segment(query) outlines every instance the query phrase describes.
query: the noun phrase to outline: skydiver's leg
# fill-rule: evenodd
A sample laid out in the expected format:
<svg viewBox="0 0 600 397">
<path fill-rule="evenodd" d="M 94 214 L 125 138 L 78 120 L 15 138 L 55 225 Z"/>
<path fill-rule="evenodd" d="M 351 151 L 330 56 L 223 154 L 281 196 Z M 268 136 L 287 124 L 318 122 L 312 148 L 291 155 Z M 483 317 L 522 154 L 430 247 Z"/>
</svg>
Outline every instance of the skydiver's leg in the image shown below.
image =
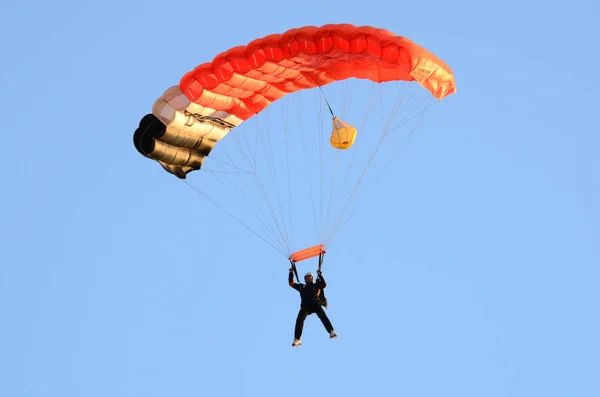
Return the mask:
<svg viewBox="0 0 600 397">
<path fill-rule="evenodd" d="M 328 333 L 333 337 L 334 333 L 333 332 L 334 329 L 328 317 L 323 308 L 319 304 L 314 310 L 317 315 L 321 321 Z"/>
<path fill-rule="evenodd" d="M 295 325 L 295 332 L 294 336 L 296 340 L 300 340 L 303 330 L 303 326 L 307 316 L 308 316 L 308 311 L 303 307 L 301 307 L 298 314 Z"/>
</svg>

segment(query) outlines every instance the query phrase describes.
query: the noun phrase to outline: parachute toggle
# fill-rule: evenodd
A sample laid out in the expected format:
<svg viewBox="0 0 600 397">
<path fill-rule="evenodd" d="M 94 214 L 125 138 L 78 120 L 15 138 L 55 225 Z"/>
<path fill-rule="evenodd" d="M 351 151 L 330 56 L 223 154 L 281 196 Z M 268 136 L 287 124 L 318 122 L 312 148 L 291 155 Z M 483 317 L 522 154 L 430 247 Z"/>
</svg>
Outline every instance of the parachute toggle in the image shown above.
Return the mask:
<svg viewBox="0 0 600 397">
<path fill-rule="evenodd" d="M 333 126 L 330 141 L 331 146 L 338 149 L 344 150 L 348 149 L 353 146 L 356 136 L 357 132 L 356 128 L 351 125 L 346 123 L 334 116 L 332 122 Z"/>
<path fill-rule="evenodd" d="M 319 244 L 293 253 L 289 256 L 289 260 L 294 262 L 298 262 L 318 256 L 326 253 L 325 249 L 323 244 Z"/>
</svg>

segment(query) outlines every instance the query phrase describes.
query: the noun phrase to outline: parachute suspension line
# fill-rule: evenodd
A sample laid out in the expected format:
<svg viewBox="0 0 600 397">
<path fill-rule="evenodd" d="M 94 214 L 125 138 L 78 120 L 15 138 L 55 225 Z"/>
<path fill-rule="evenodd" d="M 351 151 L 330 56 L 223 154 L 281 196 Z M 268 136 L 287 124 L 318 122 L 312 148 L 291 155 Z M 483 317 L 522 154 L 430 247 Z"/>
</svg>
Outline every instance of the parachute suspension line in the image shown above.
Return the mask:
<svg viewBox="0 0 600 397">
<path fill-rule="evenodd" d="M 316 209 L 315 204 L 315 195 L 311 181 L 308 168 L 309 167 L 305 166 L 306 175 L 308 178 L 308 183 L 310 195 L 311 203 L 313 211 L 313 217 L 315 224 L 315 228 L 318 236 L 320 236 L 319 226 L 318 226 Z M 309 164 L 307 152 L 306 148 L 304 132 L 302 120 L 302 107 L 300 104 L 301 100 L 299 95 L 298 98 L 298 112 L 300 132 L 304 157 L 305 161 L 305 164 Z"/>
<path fill-rule="evenodd" d="M 336 234 L 348 208 L 352 202 L 357 191 L 362 182 L 363 181 L 367 171 L 372 163 L 384 140 L 385 136 L 380 138 L 375 149 L 371 155 L 367 163 L 354 187 L 343 208 L 334 225 L 333 229 L 326 239 L 326 246 L 330 246 L 333 236 Z"/>
<path fill-rule="evenodd" d="M 351 211 L 349 216 L 344 219 L 345 215 L 357 192 L 368 170 L 385 138 L 387 135 L 386 131 L 389 127 L 389 123 L 394 117 L 395 112 L 392 112 L 380 138 L 359 179 L 356 183 L 343 208 L 340 212 L 340 215 L 327 240 L 328 245 L 332 244 L 342 226 L 349 222 L 352 217 L 357 211 L 360 204 L 359 204 Z M 381 115 L 382 121 L 385 121 L 383 109 L 384 109 L 383 102 L 383 85 L 379 84 L 377 87 L 379 88 L 379 107 L 381 111 Z M 372 95 L 375 87 L 374 85 L 369 96 L 372 100 L 369 105 L 370 108 L 375 102 L 375 96 Z M 366 126 L 369 112 L 364 119 L 363 130 Z M 349 176 L 350 171 L 348 173 Z"/>
<path fill-rule="evenodd" d="M 282 231 L 281 226 L 278 220 L 274 210 L 269 199 L 267 192 L 264 185 L 257 174 L 255 177 L 255 181 L 268 207 L 272 217 L 283 243 L 286 247 L 289 253 L 290 249 L 289 244 L 286 239 L 284 231 Z M 273 178 L 273 166 L 269 159 L 270 156 L 265 156 L 268 164 L 271 178 Z M 267 146 L 264 137 L 261 133 L 261 140 L 263 148 L 267 153 Z M 277 187 L 276 186 L 276 194 L 279 194 Z M 275 179 L 274 184 L 277 186 L 277 183 Z M 268 118 L 268 114 L 264 116 Z M 260 131 L 263 129 L 259 128 L 258 130 Z M 268 126 L 268 122 L 265 124 Z M 266 128 L 268 131 L 268 127 Z M 280 209 L 281 211 L 281 204 Z"/>
<path fill-rule="evenodd" d="M 327 208 L 324 218 L 323 225 L 323 233 L 321 237 L 321 242 L 325 238 L 325 234 L 328 233 L 332 214 L 332 206 L 334 202 L 334 192 L 341 154 L 340 152 L 336 152 L 333 172 L 332 177 Z M 349 84 L 347 79 L 342 84 L 342 118 L 344 118 L 347 110 L 351 101 L 350 100 L 353 94 L 348 95 L 348 88 Z M 336 117 L 321 85 L 319 87 L 321 93 L 332 117 L 336 118 Z M 352 159 L 350 163 L 350 167 L 344 180 L 343 186 L 345 186 L 350 173 L 350 169 L 357 151 L 355 146 L 353 153 Z M 354 144 L 358 147 L 358 142 Z"/>
<path fill-rule="evenodd" d="M 252 173 L 249 171 L 231 171 L 223 170 L 205 169 L 201 169 L 203 170 L 198 170 L 200 171 L 207 172 L 213 174 L 217 173 L 230 174 L 242 175 L 247 174 L 245 175 L 249 175 Z"/>
<path fill-rule="evenodd" d="M 256 170 L 256 168 L 258 161 L 258 149 L 257 151 L 258 145 L 258 133 L 255 134 L 254 145 L 254 163 L 253 161 L 254 166 L 254 170 Z M 257 127 L 256 130 L 258 130 L 258 125 L 259 127 L 260 121 L 258 117 L 256 117 L 254 122 L 256 127 Z"/>
<path fill-rule="evenodd" d="M 325 102 L 326 103 L 329 110 L 329 111 L 334 118 L 335 116 L 330 105 L 322 88 L 322 86 L 319 86 L 319 88 L 323 94 L 323 95 Z"/>
<path fill-rule="evenodd" d="M 353 146 L 354 149 L 352 155 L 347 172 L 346 173 L 342 187 L 339 194 L 343 194 L 343 192 L 346 187 L 350 178 L 350 174 L 353 167 L 355 163 L 356 156 L 361 146 L 362 140 L 358 140 Z M 366 132 L 367 123 L 371 109 L 374 104 L 373 95 L 376 85 L 371 85 L 370 93 L 369 96 L 370 100 L 367 107 L 361 127 L 358 131 L 360 133 Z M 346 79 L 344 86 L 343 103 L 344 113 L 343 117 L 345 117 L 346 110 L 349 108 L 354 93 L 353 89 L 349 96 L 347 96 L 346 93 L 348 86 L 348 82 Z M 330 234 L 335 232 L 335 228 L 331 227 Z M 343 201 L 341 197 L 339 201 L 336 198 L 336 202 Z M 328 222 L 328 228 L 330 227 Z"/>
<path fill-rule="evenodd" d="M 266 193 L 264 190 L 258 171 L 256 167 L 256 158 L 255 156 L 254 173 L 252 174 L 254 183 L 257 188 L 262 194 L 263 200 L 267 205 L 269 209 L 271 209 Z M 277 221 L 275 217 L 271 214 L 275 222 L 269 222 L 267 219 L 270 217 L 260 211 L 263 217 L 263 222 L 266 223 L 268 228 L 272 235 L 274 240 L 278 240 L 277 236 L 277 232 L 275 229 L 277 226 Z M 249 155 L 243 152 L 241 145 L 239 145 L 240 149 L 246 160 L 250 165 L 252 161 Z M 239 192 L 245 199 L 248 195 L 247 193 L 252 190 L 245 184 L 246 188 L 245 192 Z M 254 151 L 256 154 L 258 151 L 258 145 L 256 145 Z M 281 233 L 279 233 L 279 241 L 283 241 L 283 238 L 281 237 Z M 244 135 L 246 142 L 248 142 L 245 133 Z"/>
<path fill-rule="evenodd" d="M 402 114 L 402 108 L 403 110 L 402 104 L 404 100 L 404 98 L 402 99 L 397 100 L 396 105 L 393 110 L 392 113 L 394 115 L 398 113 Z M 390 117 L 386 126 L 386 135 L 390 134 L 394 129 L 393 127 L 390 127 L 390 123 L 391 123 L 394 117 Z M 399 126 L 404 124 L 403 120 L 406 118 L 404 116 L 395 126 Z M 414 92 L 413 92 L 407 102 L 410 102 L 413 96 L 414 96 Z M 382 116 L 383 118 L 383 113 Z"/>
<path fill-rule="evenodd" d="M 425 111 L 430 107 L 432 103 L 435 104 L 435 101 L 431 102 L 420 112 L 407 120 L 408 116 L 403 117 L 399 122 L 392 126 L 392 121 L 397 117 L 396 114 L 401 113 L 402 104 L 405 98 L 401 95 L 401 90 L 398 90 L 398 97 L 396 101 L 396 104 L 387 121 L 376 150 L 377 151 L 384 140 L 390 133 L 416 117 L 422 116 Z M 416 129 L 418 128 L 422 120 L 420 120 L 416 126 L 412 127 L 407 135 L 402 141 L 396 151 L 397 152 L 402 149 Z M 340 223 L 332 232 L 327 241 L 328 246 L 332 244 L 342 224 Z M 369 162 L 365 168 L 361 177 L 355 186 L 355 190 L 357 189 L 367 171 L 368 168 L 376 153 L 373 153 Z M 350 197 L 346 206 L 339 220 L 341 222 L 348 206 L 354 197 L 354 191 Z M 377 181 L 385 172 L 390 162 L 385 162 L 383 169 L 376 178 Z M 355 213 L 359 205 L 358 204 L 352 211 L 348 217 L 343 223 L 345 225 Z M 427 99 L 424 99 L 410 111 L 409 115 L 413 113 Z M 380 90 L 380 100 L 382 112 L 382 119 L 384 119 L 383 110 L 383 102 Z M 410 97 L 414 96 L 414 92 Z"/>
<path fill-rule="evenodd" d="M 289 252 L 291 252 L 291 249 L 286 222 L 286 218 L 284 215 L 283 205 L 278 181 L 277 168 L 273 162 L 269 162 L 271 175 L 275 188 L 275 194 L 281 217 L 282 226 L 283 230 L 283 238 L 285 239 L 285 243 Z M 274 152 L 272 144 L 270 122 L 267 125 L 267 140 L 270 154 L 267 159 L 275 157 Z M 289 166 L 288 169 L 289 172 Z"/>
<path fill-rule="evenodd" d="M 416 105 L 412 109 L 407 115 L 402 117 L 398 122 L 388 129 L 387 133 L 388 135 L 412 120 L 418 117 L 422 117 L 425 112 L 433 105 L 437 102 L 431 97 L 427 97 L 429 98 L 424 98 Z M 396 107 L 394 110 L 394 114 L 399 112 L 402 113 L 400 109 L 404 100 L 399 98 L 402 94 L 401 88 L 398 92 L 398 99 L 396 103 Z M 418 112 L 413 115 L 412 114 L 418 110 L 424 102 L 429 102 L 422 110 Z M 409 133 L 405 140 L 409 138 L 417 127 L 413 127 Z M 406 102 L 409 103 L 415 95 L 415 92 L 412 92 L 409 98 Z M 419 125 L 422 120 L 419 121 Z"/>
<path fill-rule="evenodd" d="M 335 155 L 333 170 L 331 177 L 330 189 L 327 207 L 324 220 L 323 219 L 324 225 L 324 232 L 322 238 L 323 239 L 328 230 L 331 215 L 331 211 L 333 203 L 334 190 L 340 159 L 341 153 L 338 151 Z"/>
<path fill-rule="evenodd" d="M 289 109 L 286 115 L 284 111 L 282 105 L 282 117 L 284 120 L 284 132 L 286 160 L 287 173 L 288 191 L 288 196 L 290 220 L 290 237 L 291 247 L 295 246 L 294 245 L 294 227 L 293 222 L 292 199 L 291 180 L 291 176 L 289 156 L 289 146 L 288 131 L 289 123 L 288 125 L 289 117 Z"/>
<path fill-rule="evenodd" d="M 241 192 L 239 187 L 232 181 L 230 177 L 226 173 L 226 177 L 231 181 L 231 184 L 242 198 L 246 205 L 255 215 L 262 224 L 262 225 L 269 233 L 272 239 L 276 241 L 277 239 L 275 234 L 272 228 L 266 220 L 263 214 L 256 210 L 248 200 L 246 195 Z M 227 189 L 225 183 L 219 178 L 214 178 L 226 189 Z M 238 199 L 234 199 L 238 204 L 242 205 Z"/>
<path fill-rule="evenodd" d="M 352 169 L 355 164 L 356 157 L 358 152 L 361 145 L 362 140 L 357 140 L 353 147 L 353 151 L 352 155 L 339 195 L 343 194 L 350 180 L 350 176 Z M 362 126 L 359 131 L 366 131 L 367 121 L 368 123 L 369 115 L 371 110 L 374 105 L 375 101 L 374 91 L 376 86 L 372 85 L 370 90 L 369 99 L 367 110 L 364 117 Z M 330 223 L 331 216 L 328 216 L 327 229 L 329 232 L 328 236 L 335 234 L 336 230 Z M 338 214 L 342 212 L 342 210 L 336 206 L 337 210 L 332 212 L 332 214 Z M 339 201 L 336 198 L 336 202 L 344 202 L 341 196 Z M 335 219 L 331 219 L 331 223 L 335 224 Z"/>
<path fill-rule="evenodd" d="M 343 86 L 342 99 L 343 97 L 342 110 L 342 118 L 344 118 L 345 119 L 350 105 L 353 101 L 354 91 L 354 89 L 349 89 L 349 82 L 348 80 L 344 80 Z M 347 91 L 351 91 L 350 95 L 349 93 L 348 95 Z"/>
<path fill-rule="evenodd" d="M 312 128 L 316 128 L 318 132 L 318 150 L 319 162 L 318 160 L 319 169 L 318 178 L 311 178 L 309 167 L 312 163 L 307 156 L 305 158 L 308 181 L 309 186 L 312 186 L 312 180 L 314 179 L 316 184 L 318 181 L 318 191 L 315 191 L 314 197 L 311 192 L 311 200 L 313 207 L 314 217 L 317 234 L 317 240 L 322 242 L 322 234 L 323 236 L 322 225 L 317 219 L 322 219 L 323 209 L 322 210 L 323 195 L 323 154 L 321 125 L 322 115 L 322 103 L 319 99 L 316 91 L 313 91 L 313 95 L 314 105 L 316 109 L 316 125 Z M 314 136 L 309 136 L 309 141 L 314 141 Z M 303 146 L 306 156 L 306 146 L 303 140 Z M 319 208 L 317 212 L 317 204 Z"/>
<path fill-rule="evenodd" d="M 252 169 L 253 173 L 256 173 L 256 160 L 257 156 L 256 151 L 257 145 L 256 141 L 254 147 L 255 148 L 254 152 L 255 154 L 254 161 L 250 158 L 249 154 L 252 150 L 246 133 L 242 133 L 243 139 L 244 139 L 245 147 L 248 151 L 246 154 L 239 139 L 236 139 L 236 142 L 239 149 L 249 167 Z M 233 134 L 237 138 L 238 134 Z M 243 124 L 242 127 L 246 127 Z"/>
<path fill-rule="evenodd" d="M 255 157 L 254 164 L 248 153 L 244 150 L 244 146 L 238 138 L 236 132 L 239 133 L 245 129 L 245 125 L 241 125 L 231 132 L 235 139 L 236 144 L 242 156 L 250 168 L 253 168 L 252 176 L 255 184 L 262 195 L 263 199 L 271 213 L 271 216 L 274 222 L 269 222 L 265 219 L 269 217 L 257 210 L 248 200 L 248 193 L 250 190 L 247 184 L 244 184 L 245 188 L 245 192 L 240 191 L 240 188 L 235 183 L 231 183 L 236 189 L 248 206 L 262 223 L 270 233 L 271 237 L 274 241 L 279 241 L 283 248 L 285 245 L 285 240 L 277 222 L 277 218 L 274 214 L 263 184 L 262 183 L 258 170 L 256 167 L 256 160 L 258 157 L 258 143 L 255 144 Z M 246 148 L 250 151 L 251 149 L 246 134 L 242 133 Z M 260 124 L 260 117 L 256 117 L 257 124 L 256 131 L 261 131 Z M 279 234 L 279 238 L 276 238 L 277 234 Z M 221 150 L 225 151 L 225 147 Z M 258 137 L 255 141 L 258 142 Z M 274 229 L 277 228 L 277 233 Z"/>
<path fill-rule="evenodd" d="M 334 213 L 332 210 L 333 203 L 339 201 L 334 199 L 334 190 L 338 172 L 340 159 L 342 155 L 342 151 L 336 151 L 335 156 L 335 160 L 331 184 L 328 207 L 325 215 L 324 226 L 324 230 L 326 234 L 330 234 L 330 223 L 334 221 L 332 218 Z M 342 118 L 345 118 L 348 109 L 350 105 L 353 92 L 349 93 L 349 83 L 346 79 L 342 84 L 341 103 L 342 101 Z M 360 140 L 354 143 L 353 151 L 349 169 L 343 181 L 342 188 L 338 194 L 342 194 L 343 190 L 348 180 L 352 164 L 357 152 L 357 149 L 360 144 Z M 364 124 L 362 130 L 364 132 Z M 324 234 L 323 239 L 326 238 Z M 366 125 L 366 118 L 365 123 Z"/>
<path fill-rule="evenodd" d="M 358 140 L 354 145 L 355 150 L 353 152 L 349 167 L 348 168 L 342 188 L 342 192 L 346 186 L 350 178 L 350 174 L 353 166 L 354 166 L 356 157 L 358 152 L 358 149 L 361 145 L 362 140 Z M 367 120 L 368 122 L 370 112 L 374 104 L 375 99 L 373 94 L 376 86 L 372 84 L 369 96 L 370 100 L 365 115 L 361 129 L 358 131 L 366 131 L 367 125 Z"/>
<path fill-rule="evenodd" d="M 402 100 L 397 99 L 396 104 L 392 110 L 386 123 L 385 119 L 384 110 L 383 91 L 382 87 L 379 91 L 379 96 L 382 122 L 385 122 L 385 127 L 382 132 L 382 139 L 386 137 L 388 134 L 392 121 L 396 116 L 396 114 L 400 111 L 401 107 Z"/>
<path fill-rule="evenodd" d="M 240 170 L 244 170 L 244 169 L 238 166 L 234 165 L 234 161 L 229 154 L 229 152 L 225 149 L 227 148 L 221 148 L 226 156 L 230 163 L 229 165 L 235 168 Z M 214 162 L 222 164 L 226 162 L 224 162 L 216 158 L 215 158 L 214 154 L 215 153 L 211 154 L 211 162 Z M 252 167 L 249 163 L 250 169 L 253 171 L 248 171 L 248 173 L 250 173 L 254 172 L 254 167 Z M 237 143 L 237 135 L 232 132 L 229 133 L 235 136 Z M 202 169 L 206 169 L 204 165 Z"/>
<path fill-rule="evenodd" d="M 352 202 L 361 183 L 364 178 L 367 171 L 382 143 L 384 136 L 382 136 L 363 172 L 360 178 L 346 202 L 338 217 L 334 222 L 331 218 L 332 213 L 331 208 L 333 201 L 333 190 L 337 172 L 337 167 L 339 156 L 339 152 L 336 158 L 335 169 L 332 184 L 332 188 L 329 199 L 329 207 L 326 216 L 325 228 L 328 232 L 325 242 L 330 245 L 341 226 L 349 206 Z M 359 141 L 355 145 L 350 165 L 344 179 L 343 188 L 347 185 L 354 161 L 358 151 Z M 347 82 L 345 82 L 343 96 L 343 105 L 344 113 L 350 102 L 349 97 L 352 96 L 347 94 Z M 374 95 L 373 97 L 374 85 L 371 89 L 369 109 L 374 105 Z M 363 121 L 363 127 L 361 131 L 364 131 L 368 118 L 368 111 Z M 350 212 L 350 217 L 343 223 L 346 224 L 358 208 L 358 206 Z M 333 114 L 329 102 L 325 99 L 331 114 Z M 330 219 L 334 223 L 330 229 Z"/>
<path fill-rule="evenodd" d="M 277 241 L 276 234 L 271 224 L 267 220 L 267 216 L 262 213 L 252 206 L 248 199 L 248 195 L 240 190 L 240 189 L 229 177 L 232 186 L 234 186 L 237 192 L 243 199 L 252 212 L 255 214 L 258 219 L 269 232 L 273 240 Z M 238 134 L 232 133 L 233 137 L 242 155 L 248 166 L 253 167 L 253 172 L 251 173 L 256 179 L 256 166 L 251 164 L 251 161 L 248 155 L 244 150 L 243 146 L 238 138 Z M 246 135 L 242 133 L 248 148 L 250 150 L 249 144 Z M 225 148 L 221 149 L 224 151 L 227 157 L 231 160 L 231 158 Z M 248 184 L 243 182 L 246 192 L 249 191 Z M 233 130 L 237 132 L 243 131 L 243 129 L 239 130 Z M 225 184 L 219 180 L 219 181 L 223 187 Z"/>
<path fill-rule="evenodd" d="M 426 111 L 437 103 L 433 99 L 429 98 L 430 99 L 422 99 L 421 104 L 427 101 L 430 104 L 427 104 L 423 110 L 414 115 L 409 118 L 407 116 L 392 127 L 388 133 L 390 133 L 395 130 L 417 117 L 422 117 L 425 112 Z M 409 115 L 419 107 L 419 105 L 417 105 L 409 114 Z M 418 122 L 420 123 L 423 120 L 421 119 L 422 120 Z M 412 135 L 412 130 L 411 133 Z"/>
<path fill-rule="evenodd" d="M 348 208 L 354 200 L 354 198 L 358 189 L 362 183 L 367 172 L 387 135 L 387 130 L 389 129 L 389 125 L 394 116 L 394 112 L 393 111 L 389 118 L 377 144 L 368 161 L 345 204 L 332 229 L 326 240 L 326 246 L 330 246 L 338 232 Z M 384 121 L 383 109 L 382 88 L 379 91 L 380 106 L 382 113 L 382 121 Z M 354 214 L 355 210 L 350 213 Z"/>
<path fill-rule="evenodd" d="M 320 217 L 319 219 L 323 220 L 323 158 L 324 154 L 323 147 L 322 130 L 323 126 L 322 107 L 322 102 L 318 101 L 319 105 L 321 105 L 319 108 L 317 120 L 319 135 L 319 151 L 320 173 Z M 322 222 L 321 226 L 318 239 L 323 242 L 324 234 L 324 230 Z M 326 99 L 325 100 L 331 114 L 333 115 L 332 109 Z M 325 95 L 321 86 L 319 86 L 321 92 Z M 316 98 L 316 91 L 315 96 Z"/>
<path fill-rule="evenodd" d="M 287 256 L 280 246 L 279 249 L 276 245 L 270 242 L 247 225 L 234 215 L 232 214 L 214 200 L 209 197 L 208 195 L 189 183 L 187 180 L 183 180 L 183 182 L 218 208 L 220 209 L 241 225 L 243 226 L 270 246 L 278 252 L 284 256 Z"/>
<path fill-rule="evenodd" d="M 229 189 L 231 193 L 231 189 L 232 191 L 231 185 L 243 199 L 247 207 L 257 218 L 263 226 L 263 232 L 267 232 L 267 235 L 269 235 L 273 241 L 277 241 L 276 236 L 272 228 L 269 223 L 265 220 L 265 216 L 254 208 L 248 200 L 247 196 L 240 191 L 240 187 L 235 184 L 229 175 L 230 173 L 225 172 L 225 176 L 231 183 Z M 217 178 L 214 170 L 205 170 L 211 174 L 220 185 L 226 190 L 228 190 L 228 188 L 222 179 L 223 178 Z M 221 146 L 220 148 L 228 159 L 233 162 L 228 152 L 224 146 Z M 239 199 L 235 198 L 235 193 L 230 195 L 240 206 L 244 206 Z M 217 166 L 221 166 L 220 165 L 219 161 L 215 162 Z M 237 143 L 237 136 L 235 136 L 236 141 Z M 243 150 L 241 154 L 245 154 Z M 208 196 L 205 192 L 204 196 Z M 251 171 L 249 174 L 253 174 Z"/>
<path fill-rule="evenodd" d="M 353 146 L 353 151 L 346 174 L 344 180 L 340 194 L 343 194 L 348 183 L 350 179 L 350 175 L 353 168 L 355 164 L 355 160 L 361 146 L 363 140 L 358 140 Z M 373 95 L 376 85 L 371 85 L 370 93 L 369 96 L 370 100 L 367 107 L 361 127 L 357 132 L 363 134 L 367 129 L 367 122 L 369 118 L 370 111 L 375 101 L 372 99 Z M 345 102 L 345 107 L 349 107 L 350 99 Z M 340 200 L 336 200 L 336 202 L 344 201 L 342 197 L 340 197 Z M 331 234 L 335 229 L 329 229 Z"/>
<path fill-rule="evenodd" d="M 328 207 L 324 215 L 323 212 L 323 161 L 322 140 L 322 136 L 321 132 L 323 127 L 322 124 L 323 117 L 319 117 L 319 120 L 321 120 L 319 140 L 321 152 L 320 154 L 321 166 L 321 217 L 323 224 L 321 233 L 319 235 L 319 241 L 323 241 L 327 232 L 328 228 L 331 211 L 331 207 L 333 200 L 333 194 L 339 161 L 341 154 L 336 152 L 334 167 L 334 172 L 333 172 L 329 197 Z M 326 105 L 332 117 L 336 119 L 336 117 L 321 85 L 319 87 Z M 342 86 L 347 87 L 348 83 L 346 80 Z M 345 96 L 343 92 L 341 96 Z"/>
<path fill-rule="evenodd" d="M 211 156 L 211 162 L 214 162 L 219 164 L 229 166 L 239 171 L 235 172 L 237 171 L 224 171 L 221 166 L 221 170 L 217 171 L 207 167 L 204 164 L 201 169 L 202 171 L 207 172 L 221 172 L 233 174 L 249 174 L 253 172 L 249 170 L 247 170 L 232 163 L 228 163 L 213 156 Z"/>
</svg>

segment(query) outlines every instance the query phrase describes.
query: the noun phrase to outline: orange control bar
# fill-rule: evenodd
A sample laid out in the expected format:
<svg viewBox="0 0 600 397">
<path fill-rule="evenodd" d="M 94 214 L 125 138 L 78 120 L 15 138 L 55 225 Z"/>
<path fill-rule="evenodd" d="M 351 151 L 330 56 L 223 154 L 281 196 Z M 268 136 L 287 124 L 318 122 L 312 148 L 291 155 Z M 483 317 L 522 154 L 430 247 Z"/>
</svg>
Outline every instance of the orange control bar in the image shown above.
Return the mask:
<svg viewBox="0 0 600 397">
<path fill-rule="evenodd" d="M 323 243 L 315 246 L 311 247 L 295 252 L 288 258 L 292 261 L 297 262 L 318 256 L 326 253 Z"/>
</svg>

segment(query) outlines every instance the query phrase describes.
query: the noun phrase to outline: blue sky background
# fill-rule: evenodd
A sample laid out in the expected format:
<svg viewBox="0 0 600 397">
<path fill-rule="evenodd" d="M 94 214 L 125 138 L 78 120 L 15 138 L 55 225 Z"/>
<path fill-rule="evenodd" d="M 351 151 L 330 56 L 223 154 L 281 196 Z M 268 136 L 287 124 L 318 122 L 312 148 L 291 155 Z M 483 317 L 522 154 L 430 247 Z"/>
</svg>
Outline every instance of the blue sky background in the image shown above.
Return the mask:
<svg viewBox="0 0 600 397">
<path fill-rule="evenodd" d="M 600 59 L 599 3 L 589 0 L 564 3 L 514 1 L 401 3 L 393 2 L 265 2 L 194 3 L 89 1 L 5 2 L 0 7 L 1 89 L 3 159 L 0 229 L 0 396 L 299 396 L 311 391 L 320 395 L 393 396 L 557 396 L 590 397 L 600 395 L 600 321 L 598 316 L 600 263 L 600 140 L 595 76 Z M 229 47 L 293 27 L 341 22 L 382 27 L 410 38 L 437 54 L 454 69 L 459 92 L 436 105 L 383 177 L 369 186 L 369 195 L 328 252 L 323 271 L 329 283 L 330 316 L 341 337 L 330 341 L 315 316 L 308 317 L 301 348 L 290 347 L 299 298 L 286 284 L 288 264 L 284 258 L 133 149 L 132 133 L 157 97 L 189 70 Z"/>
</svg>

